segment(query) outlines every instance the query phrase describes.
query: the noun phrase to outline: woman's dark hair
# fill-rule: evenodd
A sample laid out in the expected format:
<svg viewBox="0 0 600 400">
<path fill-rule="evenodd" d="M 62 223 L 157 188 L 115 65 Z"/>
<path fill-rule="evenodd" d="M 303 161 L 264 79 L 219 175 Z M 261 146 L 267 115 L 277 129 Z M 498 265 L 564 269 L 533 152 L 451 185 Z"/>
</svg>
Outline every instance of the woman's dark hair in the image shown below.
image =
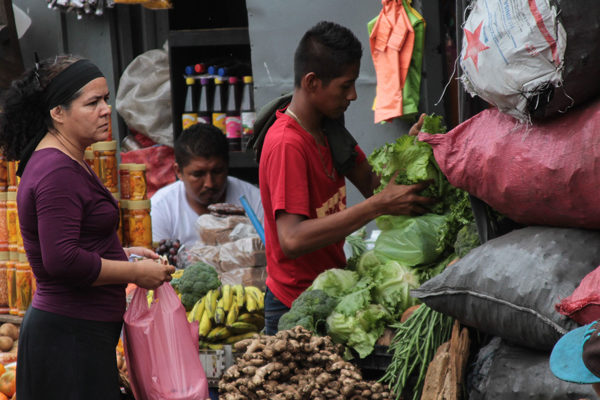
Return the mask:
<svg viewBox="0 0 600 400">
<path fill-rule="evenodd" d="M 223 159 L 228 165 L 229 157 L 229 145 L 226 137 L 220 129 L 212 125 L 203 123 L 197 123 L 184 130 L 175 141 L 174 146 L 174 151 L 175 159 L 180 168 L 187 166 L 193 158 L 200 157 L 208 158 L 213 157 L 217 157 Z"/>
<path fill-rule="evenodd" d="M 294 55 L 294 83 L 296 87 L 300 87 L 303 76 L 313 71 L 320 80 L 326 85 L 333 79 L 342 75 L 347 67 L 359 62 L 362 56 L 362 44 L 350 30 L 336 23 L 325 21 L 321 21 L 306 32 L 300 41 Z"/>
<path fill-rule="evenodd" d="M 56 75 L 81 58 L 70 55 L 61 55 L 43 60 L 25 72 L 21 78 L 12 82 L 11 86 L 0 94 L 0 151 L 9 160 L 18 160 L 22 151 L 32 139 L 42 131 L 48 131 L 53 129 L 53 123 L 49 113 L 42 99 L 44 90 Z M 68 108 L 72 101 L 80 95 L 82 91 L 78 91 L 61 107 Z"/>
</svg>

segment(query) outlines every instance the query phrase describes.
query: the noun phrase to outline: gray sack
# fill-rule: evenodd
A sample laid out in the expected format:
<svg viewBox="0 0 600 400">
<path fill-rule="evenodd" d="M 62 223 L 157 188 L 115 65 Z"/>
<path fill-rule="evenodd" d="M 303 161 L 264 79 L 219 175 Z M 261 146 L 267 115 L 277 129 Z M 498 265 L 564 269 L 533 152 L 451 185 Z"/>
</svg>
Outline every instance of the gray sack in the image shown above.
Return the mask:
<svg viewBox="0 0 600 400">
<path fill-rule="evenodd" d="M 555 304 L 572 293 L 584 277 L 600 264 L 600 232 L 588 230 L 545 227 L 529 227 L 516 230 L 489 241 L 474 249 L 461 259 L 411 293 L 433 309 L 456 318 L 464 324 L 523 346 L 549 351 L 558 339 L 568 331 L 578 326 L 575 322 L 554 310 Z"/>
<path fill-rule="evenodd" d="M 469 400 L 566 400 L 597 399 L 595 393 L 591 386 L 572 383 L 560 380 L 553 375 L 549 367 L 549 353 L 525 348 L 509 344 L 495 336 L 489 344 L 480 349 L 475 362 L 468 375 L 467 388 Z"/>
</svg>

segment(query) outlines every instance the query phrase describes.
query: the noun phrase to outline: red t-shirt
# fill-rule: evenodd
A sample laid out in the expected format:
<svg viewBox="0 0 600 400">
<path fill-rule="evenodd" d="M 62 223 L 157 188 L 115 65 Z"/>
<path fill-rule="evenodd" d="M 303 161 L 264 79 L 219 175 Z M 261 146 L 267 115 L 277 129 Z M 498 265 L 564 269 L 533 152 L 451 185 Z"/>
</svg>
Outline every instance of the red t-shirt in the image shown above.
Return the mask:
<svg viewBox="0 0 600 400">
<path fill-rule="evenodd" d="M 309 218 L 317 218 L 338 212 L 346 208 L 346 193 L 345 178 L 334 170 L 329 145 L 322 146 L 291 117 L 278 110 L 276 120 L 267 133 L 262 150 L 259 168 L 259 182 L 264 214 L 267 266 L 267 286 L 282 303 L 291 308 L 292 303 L 313 281 L 322 272 L 331 268 L 342 268 L 347 264 L 343 249 L 344 240 L 294 259 L 287 258 L 282 251 L 278 239 L 275 217 L 277 211 L 282 210 L 288 213 L 303 215 Z M 357 146 L 357 165 L 366 160 L 364 152 Z M 328 177 L 333 173 L 334 179 Z"/>
</svg>

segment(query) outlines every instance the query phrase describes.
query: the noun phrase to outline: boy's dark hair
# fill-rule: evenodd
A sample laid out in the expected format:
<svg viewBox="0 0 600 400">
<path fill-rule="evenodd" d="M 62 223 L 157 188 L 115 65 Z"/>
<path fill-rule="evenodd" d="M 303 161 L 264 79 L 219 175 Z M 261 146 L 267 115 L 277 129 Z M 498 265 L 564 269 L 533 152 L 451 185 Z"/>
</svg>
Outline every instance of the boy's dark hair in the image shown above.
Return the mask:
<svg viewBox="0 0 600 400">
<path fill-rule="evenodd" d="M 314 72 L 319 79 L 326 85 L 333 79 L 342 75 L 345 68 L 360 61 L 362 54 L 362 45 L 355 35 L 347 28 L 333 22 L 321 21 L 306 32 L 300 41 L 294 55 L 294 83 L 296 87 L 300 87 L 303 76 L 310 72 Z"/>
<path fill-rule="evenodd" d="M 228 165 L 229 157 L 229 146 L 226 137 L 221 130 L 212 125 L 203 123 L 197 123 L 184 130 L 175 141 L 174 146 L 174 150 L 175 160 L 181 169 L 187 166 L 192 159 L 198 157 L 210 158 L 211 157 L 217 157 L 222 158 Z"/>
</svg>

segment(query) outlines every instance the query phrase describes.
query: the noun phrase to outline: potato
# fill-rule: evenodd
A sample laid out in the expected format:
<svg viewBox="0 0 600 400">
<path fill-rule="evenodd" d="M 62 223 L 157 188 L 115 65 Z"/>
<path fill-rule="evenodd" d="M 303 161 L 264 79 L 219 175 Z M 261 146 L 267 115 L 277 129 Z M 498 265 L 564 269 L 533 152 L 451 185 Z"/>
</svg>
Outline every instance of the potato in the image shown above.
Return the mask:
<svg viewBox="0 0 600 400">
<path fill-rule="evenodd" d="M 0 336 L 0 351 L 5 352 L 7 352 L 11 350 L 14 342 L 12 338 L 7 336 Z"/>
<path fill-rule="evenodd" d="M 16 325 L 8 322 L 3 324 L 0 327 L 0 336 L 7 336 L 14 340 L 17 340 L 19 335 L 19 330 Z"/>
</svg>

